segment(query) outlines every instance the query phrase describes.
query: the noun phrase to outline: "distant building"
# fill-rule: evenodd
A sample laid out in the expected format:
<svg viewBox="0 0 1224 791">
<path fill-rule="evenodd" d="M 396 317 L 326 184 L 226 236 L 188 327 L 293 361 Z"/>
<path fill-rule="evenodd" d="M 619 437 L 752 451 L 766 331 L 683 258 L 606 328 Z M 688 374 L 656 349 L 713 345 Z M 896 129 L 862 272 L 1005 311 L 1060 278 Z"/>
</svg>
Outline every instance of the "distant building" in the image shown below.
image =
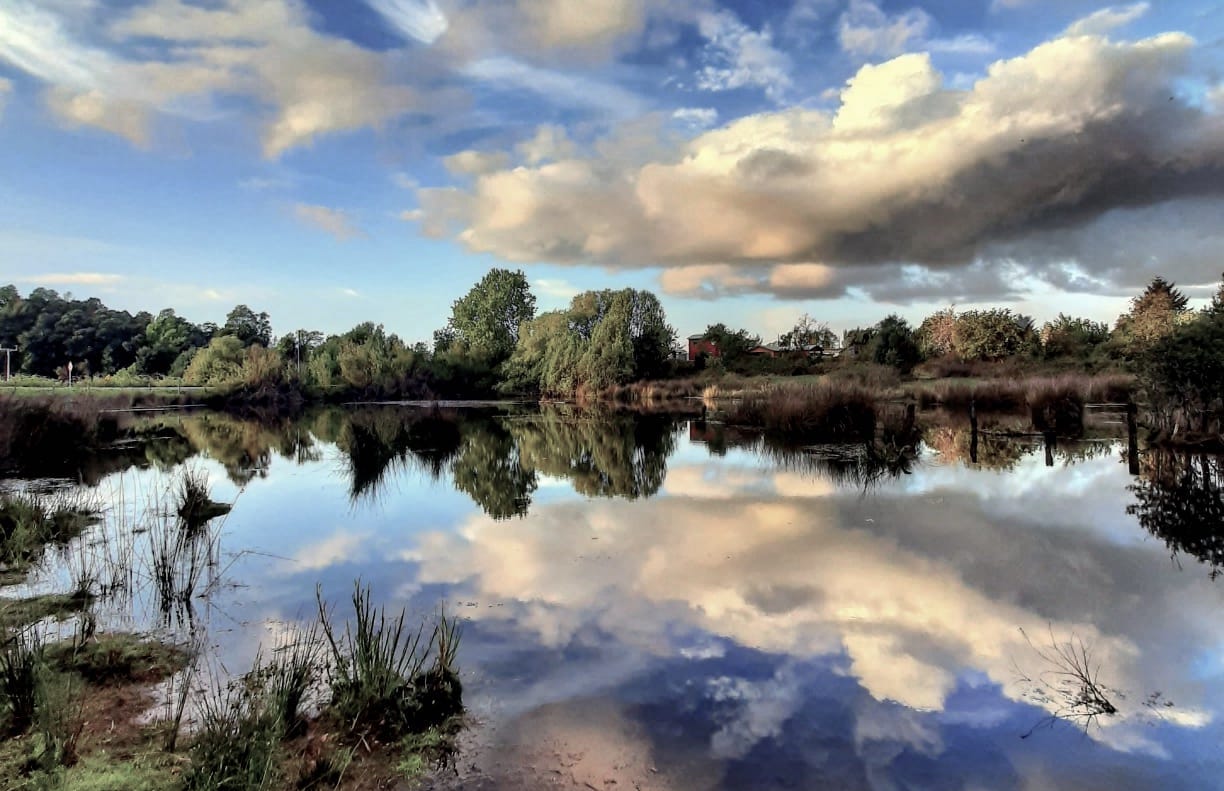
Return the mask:
<svg viewBox="0 0 1224 791">
<path fill-rule="evenodd" d="M 819 345 L 811 344 L 795 348 L 784 347 L 776 343 L 760 344 L 747 351 L 750 355 L 774 358 L 782 356 L 794 356 L 811 358 L 825 356 L 825 352 Z"/>
<path fill-rule="evenodd" d="M 695 360 L 700 355 L 704 354 L 708 357 L 720 357 L 721 353 L 717 345 L 714 341 L 707 339 L 704 334 L 697 334 L 688 337 L 688 352 L 687 359 L 691 361 Z"/>
</svg>

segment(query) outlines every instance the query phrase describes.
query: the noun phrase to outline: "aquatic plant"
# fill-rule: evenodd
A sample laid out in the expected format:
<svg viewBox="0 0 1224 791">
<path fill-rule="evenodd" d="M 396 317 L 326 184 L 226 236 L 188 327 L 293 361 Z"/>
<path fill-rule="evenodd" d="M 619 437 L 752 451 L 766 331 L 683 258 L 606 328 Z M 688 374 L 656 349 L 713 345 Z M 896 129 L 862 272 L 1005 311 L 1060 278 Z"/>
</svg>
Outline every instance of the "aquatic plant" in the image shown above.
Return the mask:
<svg viewBox="0 0 1224 791">
<path fill-rule="evenodd" d="M 876 423 L 876 397 L 873 392 L 857 384 L 845 382 L 823 381 L 815 384 L 802 386 L 780 386 L 761 393 L 746 394 L 725 416 L 726 423 L 762 429 L 768 434 L 800 442 L 868 441 L 874 438 Z"/>
<path fill-rule="evenodd" d="M 432 625 L 423 624 L 414 632 L 405 627 L 405 611 L 393 615 L 371 604 L 370 590 L 357 582 L 353 595 L 355 621 L 345 624 L 343 635 L 336 632 L 319 590 L 317 594 L 320 624 L 331 653 L 331 709 L 354 733 L 368 733 L 386 741 L 396 740 L 408 733 L 421 733 L 462 713 L 462 688 L 455 665 L 461 632 L 458 621 L 441 613 Z"/>
<path fill-rule="evenodd" d="M 21 734 L 30 728 L 35 719 L 38 703 L 42 696 L 44 653 L 42 634 L 31 628 L 22 628 L 8 635 L 0 649 L 0 708 L 4 715 L 4 729 L 10 735 Z"/>
<path fill-rule="evenodd" d="M 0 494 L 0 562 L 10 574 L 21 574 L 40 558 L 48 544 L 63 544 L 77 536 L 88 526 L 96 521 L 99 509 L 86 495 L 73 491 L 61 491 L 48 494 L 37 494 L 28 492 Z"/>
</svg>

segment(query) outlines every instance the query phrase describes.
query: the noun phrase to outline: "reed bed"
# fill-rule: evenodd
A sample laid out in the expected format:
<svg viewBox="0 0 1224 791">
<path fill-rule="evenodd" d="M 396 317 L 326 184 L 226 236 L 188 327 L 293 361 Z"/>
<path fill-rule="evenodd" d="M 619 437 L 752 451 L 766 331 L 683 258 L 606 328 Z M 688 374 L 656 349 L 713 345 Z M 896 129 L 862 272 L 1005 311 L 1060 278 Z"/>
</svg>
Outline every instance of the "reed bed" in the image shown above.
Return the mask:
<svg viewBox="0 0 1224 791">
<path fill-rule="evenodd" d="M 877 398 L 873 391 L 858 384 L 825 380 L 814 384 L 799 386 L 780 386 L 758 393 L 746 394 L 726 415 L 726 423 L 760 429 L 768 435 L 799 442 L 824 442 L 869 441 L 874 439 L 877 417 Z"/>
</svg>

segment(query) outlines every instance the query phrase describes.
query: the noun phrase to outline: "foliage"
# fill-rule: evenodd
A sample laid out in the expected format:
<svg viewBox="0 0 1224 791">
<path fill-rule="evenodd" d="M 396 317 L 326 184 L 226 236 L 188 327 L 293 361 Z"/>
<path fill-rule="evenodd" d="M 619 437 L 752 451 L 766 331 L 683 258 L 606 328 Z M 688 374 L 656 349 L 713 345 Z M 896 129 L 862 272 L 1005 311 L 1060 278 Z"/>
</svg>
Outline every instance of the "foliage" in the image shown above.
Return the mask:
<svg viewBox="0 0 1224 791">
<path fill-rule="evenodd" d="M 873 327 L 849 330 L 845 333 L 843 343 L 846 348 L 853 350 L 851 354 L 853 359 L 866 361 L 895 368 L 906 374 L 922 360 L 917 335 L 904 319 L 894 314 L 887 317 Z"/>
<path fill-rule="evenodd" d="M 1127 359 L 1136 360 L 1147 353 L 1160 341 L 1191 317 L 1188 310 L 1188 298 L 1170 282 L 1156 276 L 1149 284 L 1143 293 L 1132 300 L 1131 309 L 1120 317 L 1115 325 L 1113 343 Z"/>
<path fill-rule="evenodd" d="M 71 360 L 77 370 L 109 374 L 136 363 L 139 350 L 145 343 L 144 332 L 152 317 L 147 313 L 132 314 L 107 308 L 99 299 L 74 300 L 70 295 L 62 296 L 52 289 L 36 288 L 23 299 L 13 285 L 0 289 L 0 346 L 19 348 L 13 359 L 14 369 L 25 373 L 58 378 L 57 372 Z"/>
<path fill-rule="evenodd" d="M 803 349 L 807 347 L 814 346 L 824 349 L 835 349 L 838 345 L 838 338 L 826 322 L 817 322 L 809 314 L 803 313 L 791 330 L 779 336 L 778 344 L 781 348 L 789 350 Z"/>
<path fill-rule="evenodd" d="M 184 374 L 184 381 L 192 385 L 215 385 L 236 381 L 241 377 L 246 356 L 246 348 L 239 337 L 232 335 L 214 337 L 208 346 L 196 352 Z"/>
<path fill-rule="evenodd" d="M 1180 431 L 1195 431 L 1201 433 L 1219 433 L 1224 415 L 1224 302 L 1218 294 L 1212 304 L 1197 314 L 1189 314 L 1152 343 L 1151 347 L 1140 358 L 1143 377 L 1147 385 L 1153 416 L 1159 428 L 1174 434 Z"/>
<path fill-rule="evenodd" d="M 1040 332 L 1040 338 L 1046 358 L 1072 357 L 1077 358 L 1086 358 L 1109 340 L 1110 332 L 1106 324 L 1083 318 L 1076 318 L 1060 313 L 1057 318 L 1044 324 Z"/>
<path fill-rule="evenodd" d="M 988 309 L 961 312 L 956 319 L 953 344 L 954 352 L 963 360 L 997 360 L 1033 353 L 1037 348 L 1038 340 L 1030 318 L 1014 313 L 1009 309 Z"/>
<path fill-rule="evenodd" d="M 257 344 L 266 348 L 272 345 L 272 333 L 269 315 L 265 312 L 256 313 L 245 304 L 239 304 L 227 315 L 225 324 L 218 330 L 218 335 L 237 338 L 244 348 Z"/>
<path fill-rule="evenodd" d="M 928 358 L 949 356 L 955 352 L 956 325 L 957 317 L 954 307 L 950 307 L 939 311 L 925 318 L 916 332 L 920 350 L 923 356 Z"/>
<path fill-rule="evenodd" d="M 141 373 L 157 375 L 182 375 L 195 350 L 208 344 L 210 338 L 206 329 L 178 316 L 173 309 L 164 309 L 146 325 L 144 343 L 137 352 L 136 367 Z"/>
<path fill-rule="evenodd" d="M 506 389 L 534 390 L 544 395 L 571 396 L 581 388 L 603 389 L 609 386 L 652 377 L 667 370 L 675 340 L 675 332 L 667 323 L 662 307 L 653 293 L 632 289 L 617 291 L 591 291 L 576 296 L 567 311 L 550 312 L 524 324 L 515 351 L 502 368 Z"/>
<path fill-rule="evenodd" d="M 508 358 L 514 350 L 518 340 L 520 327 L 535 316 L 535 297 L 531 292 L 526 276 L 520 271 L 493 269 L 484 277 L 463 297 L 453 303 L 451 317 L 448 323 L 449 332 L 442 335 L 438 350 L 443 352 L 460 345 L 464 352 L 496 364 Z"/>
<path fill-rule="evenodd" d="M 721 322 L 708 326 L 703 336 L 705 340 L 713 342 L 717 347 L 721 358 L 725 364 L 734 362 L 746 356 L 750 350 L 761 344 L 760 336 L 752 335 L 745 329 L 732 330 Z"/>
</svg>

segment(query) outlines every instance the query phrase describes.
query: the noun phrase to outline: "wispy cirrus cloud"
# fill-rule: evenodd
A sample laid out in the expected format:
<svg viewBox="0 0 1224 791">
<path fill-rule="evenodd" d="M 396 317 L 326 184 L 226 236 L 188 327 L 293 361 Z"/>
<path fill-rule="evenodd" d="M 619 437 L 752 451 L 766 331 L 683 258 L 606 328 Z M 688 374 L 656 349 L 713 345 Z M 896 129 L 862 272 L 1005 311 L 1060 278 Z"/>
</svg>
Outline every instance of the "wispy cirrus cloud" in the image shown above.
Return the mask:
<svg viewBox="0 0 1224 791">
<path fill-rule="evenodd" d="M 774 46 L 772 34 L 768 28 L 753 30 L 746 25 L 730 10 L 701 13 L 697 19 L 698 30 L 708 43 L 702 54 L 703 65 L 696 75 L 696 88 L 706 91 L 721 91 L 747 87 L 760 88 L 770 99 L 781 100 L 792 84 L 790 71 L 792 66 L 790 57 Z"/>
<path fill-rule="evenodd" d="M 294 205 L 293 210 L 294 216 L 300 221 L 330 234 L 339 240 L 343 241 L 364 236 L 364 232 L 356 226 L 349 214 L 342 210 L 320 205 L 299 203 Z"/>
<path fill-rule="evenodd" d="M 122 275 L 112 273 L 96 272 L 54 272 L 42 274 L 25 276 L 16 278 L 16 282 L 42 285 L 43 286 L 63 286 L 80 285 L 103 286 L 118 284 L 125 279 Z"/>
</svg>

